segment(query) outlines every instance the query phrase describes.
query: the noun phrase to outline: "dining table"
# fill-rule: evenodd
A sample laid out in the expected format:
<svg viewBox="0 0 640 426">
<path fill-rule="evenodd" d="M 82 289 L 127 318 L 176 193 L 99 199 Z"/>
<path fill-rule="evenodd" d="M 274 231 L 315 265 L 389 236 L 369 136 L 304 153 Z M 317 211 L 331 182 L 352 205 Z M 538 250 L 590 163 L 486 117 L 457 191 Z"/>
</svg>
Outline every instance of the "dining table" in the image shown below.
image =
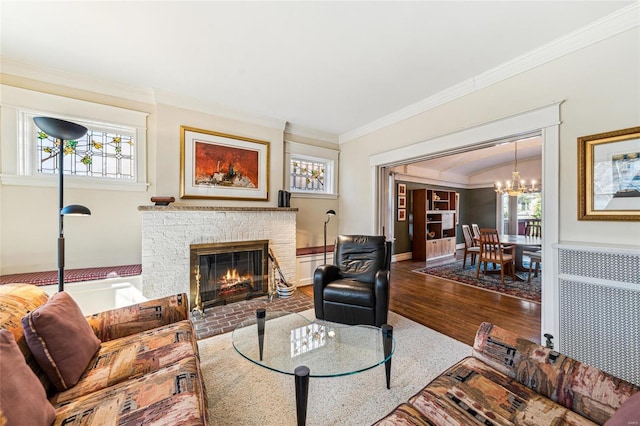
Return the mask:
<svg viewBox="0 0 640 426">
<path fill-rule="evenodd" d="M 525 267 L 523 261 L 524 251 L 529 250 L 537 250 L 541 249 L 542 243 L 542 237 L 537 237 L 522 235 L 504 234 L 500 234 L 499 239 L 504 248 L 513 247 L 514 261 L 516 272 L 528 272 L 528 268 Z M 521 278 L 516 276 L 517 281 L 525 281 Z M 478 245 L 479 243 L 479 238 L 474 238 Z M 498 271 L 486 271 L 489 273 L 500 272 Z"/>
<path fill-rule="evenodd" d="M 540 249 L 542 245 L 542 241 L 541 237 L 537 237 L 521 235 L 503 234 L 500 237 L 500 243 L 504 246 L 514 246 L 514 260 L 517 273 L 518 272 L 527 272 L 529 268 L 525 268 L 523 262 L 523 252 L 529 248 L 534 249 Z"/>
</svg>

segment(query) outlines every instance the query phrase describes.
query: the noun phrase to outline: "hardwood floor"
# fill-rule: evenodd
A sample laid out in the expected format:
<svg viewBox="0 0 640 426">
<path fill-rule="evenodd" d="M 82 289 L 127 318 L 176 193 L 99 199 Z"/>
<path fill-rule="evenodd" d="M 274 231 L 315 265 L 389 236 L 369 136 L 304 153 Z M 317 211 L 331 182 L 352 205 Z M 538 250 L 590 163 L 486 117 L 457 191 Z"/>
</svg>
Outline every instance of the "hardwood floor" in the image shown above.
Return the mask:
<svg viewBox="0 0 640 426">
<path fill-rule="evenodd" d="M 469 345 L 473 345 L 475 334 L 480 324 L 484 321 L 490 322 L 506 329 L 512 330 L 521 336 L 536 343 L 540 343 L 541 315 L 541 304 L 499 294 L 438 278 L 412 272 L 412 270 L 425 266 L 423 261 L 403 261 L 392 264 L 391 283 L 390 310 Z M 299 288 L 304 293 L 313 297 L 312 285 Z"/>
</svg>

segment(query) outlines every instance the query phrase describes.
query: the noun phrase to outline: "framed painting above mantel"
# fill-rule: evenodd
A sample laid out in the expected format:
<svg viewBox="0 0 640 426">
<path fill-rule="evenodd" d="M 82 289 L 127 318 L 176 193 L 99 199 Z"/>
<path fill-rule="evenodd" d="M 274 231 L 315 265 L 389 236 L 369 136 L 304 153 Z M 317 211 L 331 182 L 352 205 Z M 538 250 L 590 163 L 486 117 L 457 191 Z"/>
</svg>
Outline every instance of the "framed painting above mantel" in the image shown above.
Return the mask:
<svg viewBox="0 0 640 426">
<path fill-rule="evenodd" d="M 640 221 L 640 127 L 626 129 L 586 136 L 578 138 L 578 196 L 579 200 L 578 215 L 578 220 L 621 221 Z"/>
<path fill-rule="evenodd" d="M 181 183 L 180 198 L 187 199 L 209 199 L 268 200 L 269 154 L 269 142 L 211 131 L 181 126 L 181 142 L 180 177 Z"/>
</svg>

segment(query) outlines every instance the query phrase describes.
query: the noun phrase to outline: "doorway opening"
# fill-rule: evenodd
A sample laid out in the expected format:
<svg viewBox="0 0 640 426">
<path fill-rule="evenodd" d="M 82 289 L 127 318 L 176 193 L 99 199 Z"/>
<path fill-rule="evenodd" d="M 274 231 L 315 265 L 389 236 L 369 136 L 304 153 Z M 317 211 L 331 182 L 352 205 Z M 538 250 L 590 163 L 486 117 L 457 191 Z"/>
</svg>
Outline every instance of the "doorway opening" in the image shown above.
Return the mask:
<svg viewBox="0 0 640 426">
<path fill-rule="evenodd" d="M 392 233 L 397 206 L 394 194 L 394 168 L 398 166 L 408 166 L 412 163 L 427 158 L 443 157 L 454 153 L 468 151 L 492 145 L 510 138 L 520 138 L 533 135 L 539 135 L 542 143 L 541 167 L 542 171 L 541 181 L 545 183 L 541 196 L 541 216 L 545 224 L 542 231 L 542 262 L 545 266 L 545 272 L 542 276 L 541 335 L 548 333 L 555 336 L 559 336 L 559 306 L 556 296 L 558 289 L 556 266 L 553 261 L 554 247 L 559 238 L 559 200 L 557 196 L 559 184 L 559 141 L 560 101 L 546 106 L 455 132 L 370 156 L 370 164 L 374 171 L 376 179 L 375 192 L 375 213 L 374 222 L 378 233 L 387 228 L 390 239 L 396 237 Z"/>
</svg>

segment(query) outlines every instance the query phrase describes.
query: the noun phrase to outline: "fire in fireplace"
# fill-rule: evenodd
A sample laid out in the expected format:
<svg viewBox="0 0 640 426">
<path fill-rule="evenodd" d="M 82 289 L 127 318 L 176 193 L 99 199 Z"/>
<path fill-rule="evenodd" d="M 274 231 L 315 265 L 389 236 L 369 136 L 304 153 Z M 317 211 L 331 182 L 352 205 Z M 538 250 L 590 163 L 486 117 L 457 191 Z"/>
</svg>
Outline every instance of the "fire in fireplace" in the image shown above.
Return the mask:
<svg viewBox="0 0 640 426">
<path fill-rule="evenodd" d="M 268 240 L 202 244 L 190 244 L 190 302 L 191 310 L 203 310 L 208 307 L 266 295 L 268 291 Z"/>
</svg>

